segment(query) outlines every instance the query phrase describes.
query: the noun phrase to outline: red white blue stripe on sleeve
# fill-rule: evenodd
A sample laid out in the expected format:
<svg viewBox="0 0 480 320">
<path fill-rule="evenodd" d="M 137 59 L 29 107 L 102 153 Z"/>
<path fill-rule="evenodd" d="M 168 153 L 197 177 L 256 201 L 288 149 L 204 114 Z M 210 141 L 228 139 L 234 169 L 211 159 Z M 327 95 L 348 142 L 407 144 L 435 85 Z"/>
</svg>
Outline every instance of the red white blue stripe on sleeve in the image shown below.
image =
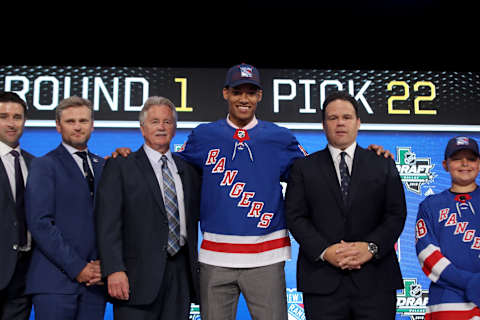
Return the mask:
<svg viewBox="0 0 480 320">
<path fill-rule="evenodd" d="M 444 257 L 440 250 L 440 248 L 432 244 L 430 244 L 418 254 L 418 258 L 420 262 L 423 271 L 428 277 L 432 282 L 437 282 L 445 268 L 449 266 L 451 263 L 448 259 Z"/>
<path fill-rule="evenodd" d="M 425 320 L 480 320 L 480 309 L 473 303 L 446 303 L 442 304 L 427 306 L 427 311 L 425 315 Z"/>
</svg>

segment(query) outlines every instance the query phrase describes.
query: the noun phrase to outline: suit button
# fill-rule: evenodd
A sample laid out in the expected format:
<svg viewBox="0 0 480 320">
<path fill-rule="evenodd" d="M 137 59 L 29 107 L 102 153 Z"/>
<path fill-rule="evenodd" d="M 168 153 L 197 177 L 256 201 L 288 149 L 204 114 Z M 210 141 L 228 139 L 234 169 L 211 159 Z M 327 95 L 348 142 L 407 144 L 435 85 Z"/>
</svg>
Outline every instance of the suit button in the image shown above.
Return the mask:
<svg viewBox="0 0 480 320">
<path fill-rule="evenodd" d="M 18 244 L 14 244 L 12 248 L 14 249 L 12 250 L 17 250 L 18 248 Z"/>
<path fill-rule="evenodd" d="M 168 247 L 167 245 L 164 245 L 163 249 L 166 251 L 167 251 Z"/>
<path fill-rule="evenodd" d="M 15 227 L 17 227 L 17 222 L 14 222 L 13 225 Z"/>
</svg>

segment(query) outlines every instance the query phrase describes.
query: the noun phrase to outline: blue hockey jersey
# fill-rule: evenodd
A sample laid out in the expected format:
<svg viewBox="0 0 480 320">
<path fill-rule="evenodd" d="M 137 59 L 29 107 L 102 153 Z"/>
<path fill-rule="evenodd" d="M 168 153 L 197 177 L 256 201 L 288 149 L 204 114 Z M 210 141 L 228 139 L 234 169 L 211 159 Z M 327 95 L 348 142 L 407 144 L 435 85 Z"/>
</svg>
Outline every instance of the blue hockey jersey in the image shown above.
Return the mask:
<svg viewBox="0 0 480 320">
<path fill-rule="evenodd" d="M 429 300 L 425 319 L 480 319 L 480 262 L 480 191 L 478 187 L 475 191 L 465 194 L 455 194 L 448 190 L 436 195 L 428 196 L 419 206 L 416 225 L 416 250 L 423 272 L 432 280 L 429 291 Z"/>
<path fill-rule="evenodd" d="M 248 130 L 233 128 L 223 119 L 215 122 L 200 125 L 191 132 L 179 155 L 202 170 L 202 188 L 200 218 L 200 223 L 203 239 L 199 253 L 199 261 L 217 266 L 242 268 L 263 266 L 290 259 L 290 240 L 286 227 L 282 189 L 280 182 L 285 181 L 289 168 L 294 160 L 306 154 L 290 131 L 272 123 L 259 120 L 255 126 Z"/>
</svg>

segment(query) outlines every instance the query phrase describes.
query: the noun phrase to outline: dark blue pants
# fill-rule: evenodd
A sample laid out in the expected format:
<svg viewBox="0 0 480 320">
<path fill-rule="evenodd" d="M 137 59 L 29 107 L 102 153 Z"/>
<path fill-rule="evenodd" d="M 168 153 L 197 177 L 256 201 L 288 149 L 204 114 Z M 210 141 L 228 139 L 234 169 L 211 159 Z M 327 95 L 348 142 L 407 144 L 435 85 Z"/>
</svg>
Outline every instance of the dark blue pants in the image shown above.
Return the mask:
<svg viewBox="0 0 480 320">
<path fill-rule="evenodd" d="M 106 306 L 106 298 L 103 292 L 96 286 L 89 287 L 82 286 L 77 294 L 37 294 L 33 296 L 33 301 L 35 317 L 36 320 L 103 320 Z"/>
</svg>

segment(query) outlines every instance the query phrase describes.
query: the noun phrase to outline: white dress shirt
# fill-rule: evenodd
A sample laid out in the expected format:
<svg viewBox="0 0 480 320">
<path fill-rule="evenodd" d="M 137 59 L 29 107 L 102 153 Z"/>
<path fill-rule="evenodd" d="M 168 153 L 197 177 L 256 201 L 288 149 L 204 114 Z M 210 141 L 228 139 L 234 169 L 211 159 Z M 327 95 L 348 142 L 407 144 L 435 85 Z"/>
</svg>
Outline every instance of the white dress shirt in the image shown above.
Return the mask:
<svg viewBox="0 0 480 320">
<path fill-rule="evenodd" d="M 339 184 L 340 186 L 341 182 L 341 179 L 339 167 L 340 162 L 341 158 L 341 152 L 345 151 L 346 153 L 345 159 L 348 169 L 349 173 L 351 174 L 353 162 L 354 155 L 357 143 L 355 141 L 353 144 L 348 147 L 344 150 L 339 149 L 332 146 L 332 145 L 328 144 L 328 148 L 332 157 L 334 164 Z"/>
<path fill-rule="evenodd" d="M 348 169 L 349 173 L 351 174 L 353 162 L 353 159 L 357 143 L 355 141 L 353 144 L 348 147 L 344 150 L 339 149 L 332 146 L 332 145 L 328 144 L 328 148 L 332 157 L 332 158 L 336 172 L 339 184 L 340 186 L 341 184 L 341 179 L 339 166 L 341 158 L 341 152 L 345 151 L 346 153 L 345 159 Z M 324 255 L 326 251 L 326 248 L 321 254 L 319 258 L 324 261 Z"/>
<path fill-rule="evenodd" d="M 165 154 L 167 158 L 167 165 L 173 177 L 175 185 L 180 222 L 180 244 L 182 247 L 185 243 L 187 238 L 186 225 L 186 221 L 184 201 L 183 185 L 171 152 L 169 149 Z M 163 183 L 162 164 L 161 157 L 163 154 L 159 152 L 144 144 L 143 148 L 146 153 L 149 160 L 153 168 L 164 199 L 163 199 L 165 204 L 165 196 L 163 188 Z"/>
<path fill-rule="evenodd" d="M 24 185 L 26 184 L 28 172 L 26 164 L 21 152 L 20 146 L 13 148 L 0 141 L 0 157 L 5 168 L 7 174 L 11 189 L 11 193 L 15 202 L 16 198 L 16 192 L 15 175 L 14 156 L 10 152 L 15 149 L 20 155 L 19 159 L 23 177 L 24 181 Z M 27 243 L 25 247 L 18 248 L 21 251 L 29 251 L 31 248 L 31 234 L 27 230 Z"/>
<path fill-rule="evenodd" d="M 91 161 L 90 156 L 88 156 L 88 149 L 80 150 L 79 150 L 72 146 L 67 144 L 63 141 L 62 144 L 72 156 L 75 161 L 86 178 L 87 173 L 85 171 L 84 173 L 83 164 L 83 160 L 80 156 L 75 154 L 76 152 L 83 151 L 87 152 L 87 161 L 91 171 L 94 176 L 94 172 Z"/>
</svg>

